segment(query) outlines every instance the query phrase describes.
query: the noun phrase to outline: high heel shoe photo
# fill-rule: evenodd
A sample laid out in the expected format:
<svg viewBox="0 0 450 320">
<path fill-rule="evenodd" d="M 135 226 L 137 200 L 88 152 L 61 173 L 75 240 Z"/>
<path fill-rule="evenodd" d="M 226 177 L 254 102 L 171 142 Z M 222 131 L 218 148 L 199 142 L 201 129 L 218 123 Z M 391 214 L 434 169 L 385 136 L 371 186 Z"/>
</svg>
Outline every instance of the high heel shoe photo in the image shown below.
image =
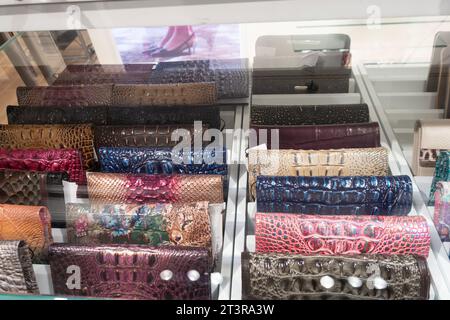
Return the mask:
<svg viewBox="0 0 450 320">
<path fill-rule="evenodd" d="M 165 48 L 161 48 L 161 49 L 151 54 L 152 57 L 171 57 L 183 55 L 189 55 L 193 53 L 195 53 L 195 33 L 192 33 L 188 38 L 177 46 L 172 49 L 169 50 Z"/>
</svg>

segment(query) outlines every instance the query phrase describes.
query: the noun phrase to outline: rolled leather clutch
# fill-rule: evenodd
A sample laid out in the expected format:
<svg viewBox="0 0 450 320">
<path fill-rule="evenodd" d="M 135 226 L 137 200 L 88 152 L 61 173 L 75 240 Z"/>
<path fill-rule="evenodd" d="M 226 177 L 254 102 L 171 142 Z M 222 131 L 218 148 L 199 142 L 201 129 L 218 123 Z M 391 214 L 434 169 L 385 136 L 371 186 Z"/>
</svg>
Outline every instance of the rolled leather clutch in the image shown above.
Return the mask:
<svg viewBox="0 0 450 320">
<path fill-rule="evenodd" d="M 120 84 L 114 85 L 112 95 L 112 105 L 117 106 L 150 106 L 154 105 L 158 106 L 193 105 L 211 105 L 217 102 L 217 96 L 215 82 L 204 82 L 202 83 L 182 83 L 160 84 L 136 84 L 132 85 Z"/>
<path fill-rule="evenodd" d="M 98 153 L 102 172 L 119 173 L 136 173 L 159 174 L 219 174 L 227 177 L 226 149 L 217 150 L 201 149 L 197 150 L 193 149 L 189 152 L 183 152 L 183 149 L 177 151 L 170 148 L 120 147 L 100 147 Z"/>
<path fill-rule="evenodd" d="M 33 253 L 33 263 L 41 263 L 46 262 L 48 251 L 48 246 L 53 242 L 51 230 L 51 217 L 46 207 L 38 206 L 26 206 L 18 205 L 0 204 L 0 240 L 24 240 L 32 251 Z"/>
<path fill-rule="evenodd" d="M 386 216 L 324 216 L 275 213 L 256 213 L 256 227 L 255 231 L 257 252 L 268 252 L 291 253 L 311 255 L 315 254 L 332 255 L 374 254 L 405 255 L 414 254 L 427 257 L 430 249 L 430 237 L 428 225 L 426 219 L 421 216 L 394 217 Z"/>
<path fill-rule="evenodd" d="M 106 106 L 111 105 L 112 99 L 112 85 L 107 85 L 71 86 L 55 86 L 17 87 L 17 96 L 19 106 Z"/>
<path fill-rule="evenodd" d="M 440 152 L 438 157 L 436 163 L 435 171 L 430 190 L 429 200 L 428 205 L 430 206 L 434 206 L 435 200 L 435 196 L 436 186 L 438 182 L 442 181 L 447 182 L 445 181 L 450 181 L 450 151 L 444 151 Z"/>
<path fill-rule="evenodd" d="M 126 203 L 130 204 L 163 203 L 186 203 L 202 201 L 207 201 L 211 203 L 220 203 L 224 201 L 223 188 L 223 177 L 219 175 L 163 175 L 129 174 L 101 173 L 91 172 L 87 174 L 88 186 L 88 192 L 90 200 L 95 203 Z"/>
<path fill-rule="evenodd" d="M 254 149 L 249 151 L 248 155 L 249 159 L 248 172 L 249 170 L 249 186 L 254 197 L 255 191 L 256 178 L 261 175 L 278 176 L 384 176 L 389 174 L 388 159 L 388 152 L 384 147 L 377 148 L 332 149 L 326 150 L 260 150 Z"/>
<path fill-rule="evenodd" d="M 79 151 L 74 149 L 16 149 L 12 150 L 4 149 L 0 149 L 0 169 L 4 169 L 27 170 L 43 172 L 65 172 L 69 175 L 69 180 L 78 184 L 86 185 L 86 174 L 84 170 L 81 155 Z"/>
<path fill-rule="evenodd" d="M 77 149 L 82 153 L 84 169 L 92 169 L 94 166 L 94 146 L 92 125 L 87 125 L 81 124 L 79 125 L 0 125 L 0 148 L 19 149 Z"/>
<path fill-rule="evenodd" d="M 437 230 L 442 242 L 450 242 L 450 182 L 439 181 L 436 186 L 435 198 L 434 211 L 434 215 L 433 220 Z"/>
<path fill-rule="evenodd" d="M 368 104 L 349 104 L 347 105 L 291 105 L 287 106 L 281 105 L 251 105 L 251 125 L 322 125 L 339 124 L 362 123 L 366 123 L 370 122 Z"/>
<path fill-rule="evenodd" d="M 193 142 L 195 134 L 203 138 L 203 132 L 207 127 L 188 125 L 159 125 L 155 126 L 135 125 L 130 125 L 128 126 L 99 126 L 95 127 L 95 146 L 97 150 L 101 147 L 173 147 L 179 143 L 178 137 L 174 135 L 175 131 L 183 135 L 183 140 L 185 133 Z M 174 140 L 172 140 L 172 134 L 174 136 Z"/>
<path fill-rule="evenodd" d="M 166 246 L 153 247 L 146 245 L 98 245 L 94 246 L 55 244 L 50 247 L 50 266 L 55 294 L 111 298 L 157 300 L 208 300 L 211 296 L 209 268 L 210 264 L 210 255 L 207 249 L 186 247 Z"/>
<path fill-rule="evenodd" d="M 409 176 L 360 176 L 338 177 L 285 177 L 261 176 L 257 177 L 256 190 L 257 207 L 259 212 L 277 212 L 324 215 L 407 215 L 411 211 L 413 194 L 412 182 Z"/>
<path fill-rule="evenodd" d="M 380 147 L 380 137 L 379 126 L 377 122 L 370 123 L 350 124 L 324 125 L 298 126 L 281 126 L 259 125 L 251 125 L 251 128 L 255 130 L 257 140 L 255 141 L 257 145 L 266 143 L 268 149 L 310 149 L 314 150 L 327 149 L 354 148 L 369 148 Z M 278 129 L 279 140 L 277 147 L 272 140 L 272 135 L 276 135 L 274 129 Z"/>
<path fill-rule="evenodd" d="M 433 176 L 435 169 L 436 161 L 440 151 L 450 149 L 450 140 L 447 138 L 450 137 L 450 119 L 441 119 L 437 120 L 420 120 L 416 122 L 414 133 L 413 153 L 412 164 L 412 170 L 415 175 L 424 176 Z"/>
<path fill-rule="evenodd" d="M 155 246 L 160 245 L 176 245 L 211 248 L 211 227 L 208 209 L 208 202 L 199 202 L 186 204 L 162 204 L 124 205 L 120 204 L 91 206 L 87 204 L 77 204 L 73 203 L 67 205 L 67 234 L 69 243 L 90 244 L 107 244 L 118 243 L 143 244 Z"/>
<path fill-rule="evenodd" d="M 62 227 L 65 220 L 65 207 L 63 187 L 63 180 L 68 180 L 68 174 L 65 172 L 43 172 L 15 170 L 8 170 L 0 169 L 0 203 L 23 205 L 45 206 L 48 207 L 52 217 L 52 226 L 57 227 Z"/>
<path fill-rule="evenodd" d="M 242 257 L 242 299 L 253 300 L 346 300 L 350 299 L 365 300 L 420 300 L 429 298 L 430 286 L 430 275 L 425 258 L 413 255 L 400 256 L 376 255 L 328 256 L 313 255 L 307 256 L 276 253 L 255 253 L 243 252 Z"/>
<path fill-rule="evenodd" d="M 15 240 L 9 241 L 4 241 L 0 240 L 0 284 L 0 294 L 39 294 L 39 291 L 32 264 L 31 253 L 27 245 L 24 241 Z"/>
</svg>

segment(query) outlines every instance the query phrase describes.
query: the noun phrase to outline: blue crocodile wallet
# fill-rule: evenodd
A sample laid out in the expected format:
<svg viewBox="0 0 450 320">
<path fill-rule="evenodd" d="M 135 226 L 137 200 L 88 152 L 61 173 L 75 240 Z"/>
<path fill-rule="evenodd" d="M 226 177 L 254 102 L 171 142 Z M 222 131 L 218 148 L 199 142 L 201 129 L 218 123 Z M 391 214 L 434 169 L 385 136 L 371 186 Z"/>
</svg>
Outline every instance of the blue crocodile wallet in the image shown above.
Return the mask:
<svg viewBox="0 0 450 320">
<path fill-rule="evenodd" d="M 226 149 L 207 149 L 191 150 L 186 156 L 182 149 L 177 152 L 171 148 L 163 147 L 156 147 L 152 148 L 142 147 L 99 147 L 98 154 L 102 172 L 115 173 L 135 173 L 158 174 L 219 174 L 227 177 Z"/>
<path fill-rule="evenodd" d="M 330 215 L 406 215 L 410 212 L 412 205 L 412 183 L 409 176 L 355 176 L 343 177 L 271 176 L 258 176 L 256 186 L 257 208 L 258 212 L 273 212 Z"/>
</svg>

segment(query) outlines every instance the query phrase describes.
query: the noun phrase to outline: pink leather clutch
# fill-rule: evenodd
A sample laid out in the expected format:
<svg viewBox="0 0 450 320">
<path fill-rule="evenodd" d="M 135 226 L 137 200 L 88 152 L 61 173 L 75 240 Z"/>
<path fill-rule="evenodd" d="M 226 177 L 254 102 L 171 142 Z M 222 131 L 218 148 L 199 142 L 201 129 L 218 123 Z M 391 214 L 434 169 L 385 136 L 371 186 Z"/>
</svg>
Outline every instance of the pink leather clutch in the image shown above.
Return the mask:
<svg viewBox="0 0 450 320">
<path fill-rule="evenodd" d="M 46 172 L 66 172 L 69 176 L 69 180 L 78 184 L 86 184 L 86 174 L 83 168 L 83 164 L 80 151 L 73 149 L 15 149 L 11 150 L 7 149 L 0 149 L 0 169 L 5 169 L 26 170 Z"/>
<path fill-rule="evenodd" d="M 421 216 L 324 216 L 274 213 L 256 213 L 256 252 L 271 252 L 305 254 L 344 255 L 367 254 L 386 254 L 397 255 L 414 254 L 427 257 L 430 249 L 430 237 L 429 230 L 426 220 Z"/>
</svg>

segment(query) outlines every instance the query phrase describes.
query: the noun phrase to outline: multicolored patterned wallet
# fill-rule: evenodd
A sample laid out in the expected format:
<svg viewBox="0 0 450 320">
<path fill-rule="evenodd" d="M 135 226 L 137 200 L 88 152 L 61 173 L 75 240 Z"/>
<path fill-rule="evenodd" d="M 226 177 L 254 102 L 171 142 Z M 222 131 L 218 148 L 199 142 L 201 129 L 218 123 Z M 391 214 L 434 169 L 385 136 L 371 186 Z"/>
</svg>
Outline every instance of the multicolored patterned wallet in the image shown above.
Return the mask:
<svg viewBox="0 0 450 320">
<path fill-rule="evenodd" d="M 185 152 L 181 149 L 177 151 L 171 148 L 121 147 L 99 147 L 98 154 L 102 172 L 119 173 L 136 173 L 159 174 L 219 174 L 227 177 L 226 149 L 214 150 L 202 149 Z"/>
<path fill-rule="evenodd" d="M 163 246 L 153 247 L 146 245 L 98 245 L 94 246 L 55 244 L 50 247 L 49 259 L 55 294 L 111 298 L 157 300 L 207 300 L 211 298 L 211 290 L 209 269 L 211 257 L 207 249 L 175 246 L 167 247 Z"/>
<path fill-rule="evenodd" d="M 435 198 L 436 186 L 438 182 L 443 181 L 450 181 L 450 151 L 444 150 L 440 152 L 436 162 L 435 172 L 431 186 L 428 205 L 431 206 L 435 206 Z"/>
<path fill-rule="evenodd" d="M 276 212 L 310 214 L 327 215 L 406 215 L 411 211 L 412 203 L 412 183 L 409 176 L 360 176 L 338 177 L 308 177 L 304 176 L 296 177 L 259 176 L 256 183 L 257 207 L 259 212 Z"/>
<path fill-rule="evenodd" d="M 446 242 L 450 241 L 450 182 L 441 181 L 437 183 L 436 188 L 435 196 L 434 219 L 434 223 L 442 241 Z"/>
<path fill-rule="evenodd" d="M 405 255 L 414 254 L 427 257 L 430 249 L 430 234 L 426 219 L 421 216 L 393 217 L 387 216 L 329 216 L 303 215 L 276 213 L 256 213 L 256 252 L 265 252 L 292 253 L 310 255 L 314 254 L 337 255 L 372 254 Z"/>
<path fill-rule="evenodd" d="M 208 202 L 199 202 L 186 204 L 161 204 L 127 205 L 120 204 L 91 206 L 87 204 L 67 204 L 67 234 L 69 243 L 88 244 L 109 244 L 116 243 L 143 244 L 155 246 L 160 245 L 175 245 L 211 248 L 211 228 L 208 210 Z"/>
</svg>

